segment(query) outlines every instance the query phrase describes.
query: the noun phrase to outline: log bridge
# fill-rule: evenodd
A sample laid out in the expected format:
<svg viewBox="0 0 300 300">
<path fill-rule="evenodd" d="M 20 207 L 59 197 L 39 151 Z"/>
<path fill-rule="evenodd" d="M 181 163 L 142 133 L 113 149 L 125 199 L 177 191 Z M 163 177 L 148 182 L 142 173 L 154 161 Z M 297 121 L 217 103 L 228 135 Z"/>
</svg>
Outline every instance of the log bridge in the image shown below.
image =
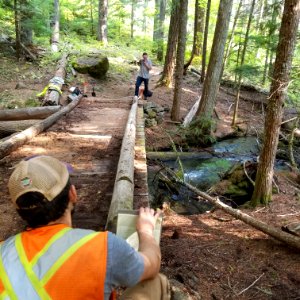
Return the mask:
<svg viewBox="0 0 300 300">
<path fill-rule="evenodd" d="M 34 155 L 51 155 L 71 164 L 75 170 L 71 175 L 71 181 L 77 187 L 79 199 L 78 209 L 74 215 L 74 225 L 78 227 L 102 230 L 106 228 L 114 231 L 119 210 L 130 210 L 137 209 L 140 205 L 149 206 L 143 110 L 143 105 L 128 98 L 110 100 L 94 97 L 82 98 L 81 96 L 63 108 L 55 107 L 40 107 L 34 112 L 26 110 L 19 110 L 14 113 L 0 110 L 0 131 L 2 123 L 21 122 L 17 119 L 26 119 L 35 121 L 33 125 L 22 131 L 0 140 L 0 162 L 1 190 L 6 192 L 0 198 L 0 214 L 6 213 L 9 218 L 14 216 L 14 209 L 10 203 L 5 185 L 14 165 L 24 158 Z M 17 230 L 21 230 L 16 223 L 11 220 L 10 229 L 6 227 L 3 233 L 0 225 L 0 240 L 5 238 Z M 16 119 L 10 120 L 9 114 L 13 115 Z M 44 119 L 36 119 L 48 116 Z"/>
</svg>

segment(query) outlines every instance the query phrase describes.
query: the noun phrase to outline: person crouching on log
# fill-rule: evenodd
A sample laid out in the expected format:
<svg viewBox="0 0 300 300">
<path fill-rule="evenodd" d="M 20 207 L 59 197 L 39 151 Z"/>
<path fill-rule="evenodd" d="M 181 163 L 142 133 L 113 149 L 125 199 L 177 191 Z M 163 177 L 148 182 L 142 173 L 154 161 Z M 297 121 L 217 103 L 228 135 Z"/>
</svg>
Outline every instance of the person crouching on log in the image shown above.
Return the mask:
<svg viewBox="0 0 300 300">
<path fill-rule="evenodd" d="M 149 72 L 152 68 L 152 63 L 150 59 L 148 58 L 148 54 L 145 52 L 144 52 L 141 59 L 140 59 L 138 63 L 140 67 L 140 68 L 137 79 L 136 80 L 135 89 L 135 93 L 134 100 L 138 100 L 139 88 L 143 82 L 145 87 L 144 90 L 144 100 L 147 100 L 148 92 L 148 87 L 150 75 L 150 72 Z"/>
<path fill-rule="evenodd" d="M 92 230 L 73 229 L 71 215 L 77 201 L 77 195 L 75 187 L 71 182 L 67 165 L 50 156 L 38 156 L 27 160 L 21 161 L 15 168 L 9 180 L 8 186 L 11 198 L 19 214 L 28 224 L 28 228 L 23 232 L 11 237 L 0 244 L 0 298 L 29 300 L 40 299 L 116 299 L 114 289 L 120 286 L 129 288 L 123 294 L 121 299 L 170 299 L 168 280 L 159 273 L 161 257 L 160 249 L 153 236 L 154 227 L 158 214 L 149 208 L 141 208 L 136 224 L 140 245 L 138 252 L 129 246 L 127 242 L 109 232 L 96 232 Z"/>
</svg>

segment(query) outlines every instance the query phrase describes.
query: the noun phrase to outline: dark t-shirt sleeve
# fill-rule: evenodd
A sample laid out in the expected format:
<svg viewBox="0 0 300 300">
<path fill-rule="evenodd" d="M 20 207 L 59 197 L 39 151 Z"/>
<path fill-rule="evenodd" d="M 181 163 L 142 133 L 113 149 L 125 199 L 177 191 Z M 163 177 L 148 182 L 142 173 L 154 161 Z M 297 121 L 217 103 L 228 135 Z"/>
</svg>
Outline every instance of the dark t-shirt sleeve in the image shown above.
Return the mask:
<svg viewBox="0 0 300 300">
<path fill-rule="evenodd" d="M 107 266 L 106 271 L 105 290 L 105 294 L 110 293 L 113 288 L 120 286 L 129 287 L 134 285 L 138 283 L 144 271 L 144 264 L 143 257 L 136 251 L 124 240 L 109 232 L 108 235 L 108 243 Z"/>
</svg>

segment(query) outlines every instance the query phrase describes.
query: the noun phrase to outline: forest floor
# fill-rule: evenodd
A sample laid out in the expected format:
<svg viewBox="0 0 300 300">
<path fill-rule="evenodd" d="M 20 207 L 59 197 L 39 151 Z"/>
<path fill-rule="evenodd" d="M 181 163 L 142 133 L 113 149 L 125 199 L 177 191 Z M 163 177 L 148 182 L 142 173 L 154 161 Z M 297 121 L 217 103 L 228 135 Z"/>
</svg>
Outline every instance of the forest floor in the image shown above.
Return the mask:
<svg viewBox="0 0 300 300">
<path fill-rule="evenodd" d="M 189 216 L 179 215 L 168 208 L 165 212 L 161 243 L 162 255 L 162 272 L 168 276 L 176 286 L 180 286 L 187 294 L 180 299 L 234 299 L 300 299 L 300 256 L 297 252 L 218 210 L 211 213 Z M 37 92 L 41 90 L 52 76 L 54 71 L 53 67 L 47 70 L 28 63 L 17 64 L 9 58 L 0 58 L 1 83 L 0 88 L 0 105 L 7 100 L 10 107 L 21 106 L 29 99 L 34 99 Z M 286 179 L 288 171 L 276 173 L 280 193 L 274 195 L 268 206 L 242 210 L 254 217 L 278 228 L 293 222 L 299 222 L 300 214 L 299 190 Z M 22 229 L 23 224 L 14 213 L 10 204 L 3 205 L 8 198 L 6 186 L 7 174 L 14 163 L 29 154 L 30 149 L 23 148 L 1 161 L 1 182 L 0 193 L 1 205 L 0 240 Z M 133 95 L 136 70 L 131 66 L 131 76 L 124 77 L 120 74 L 108 74 L 108 79 L 95 83 L 98 95 L 112 100 Z M 170 121 L 170 113 L 167 113 L 161 125 L 146 129 L 146 147 L 150 151 L 170 149 L 170 142 L 166 132 L 172 133 L 173 140 L 180 145 L 181 138 L 176 125 Z M 261 135 L 263 127 L 263 110 L 261 105 L 241 100 L 238 125 L 247 134 Z M 224 89 L 219 92 L 215 117 L 218 123 L 216 133 L 220 138 L 232 133 L 231 124 L 234 98 L 226 93 Z M 196 100 L 201 90 L 197 76 L 190 73 L 185 77 L 181 107 L 181 116 L 184 117 Z M 160 68 L 155 66 L 149 88 L 154 91 L 151 101 L 162 106 L 171 108 L 173 90 L 166 88 L 153 88 L 159 77 Z M 51 147 L 51 136 L 49 142 L 38 148 L 49 149 L 55 154 L 65 150 L 69 156 L 75 142 L 67 140 L 63 143 L 63 137 L 55 136 L 62 144 L 58 150 Z M 78 120 L 89 103 L 81 104 L 80 113 L 76 113 L 56 124 L 63 134 L 64 129 L 70 130 L 70 122 Z M 91 211 L 95 209 L 95 203 L 89 205 L 86 201 L 89 197 L 88 182 L 80 183 L 84 188 L 79 189 L 79 195 L 84 197 L 84 206 L 90 206 Z M 118 135 L 112 148 L 106 148 L 94 155 L 113 155 L 121 142 Z M 242 92 L 244 98 L 263 99 L 264 95 L 253 92 Z M 78 145 L 82 150 L 82 157 L 73 158 L 80 161 L 88 152 L 85 145 Z M 14 88 L 20 80 L 27 87 L 22 90 Z M 50 136 L 51 127 L 43 136 Z M 90 191 L 96 192 L 95 186 L 91 186 Z M 94 162 L 90 159 L 89 164 L 81 166 L 88 166 Z M 289 173 L 289 178 L 293 178 L 293 173 Z M 84 223 L 84 218 L 77 225 Z M 34 141 L 32 145 L 37 146 Z"/>
</svg>

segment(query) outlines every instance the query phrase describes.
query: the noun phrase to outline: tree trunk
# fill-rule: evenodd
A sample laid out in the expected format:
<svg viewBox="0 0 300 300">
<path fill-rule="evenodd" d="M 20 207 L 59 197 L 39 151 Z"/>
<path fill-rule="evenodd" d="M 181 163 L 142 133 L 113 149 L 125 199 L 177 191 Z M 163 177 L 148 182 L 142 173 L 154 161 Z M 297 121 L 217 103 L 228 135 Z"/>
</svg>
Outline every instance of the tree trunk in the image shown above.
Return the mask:
<svg viewBox="0 0 300 300">
<path fill-rule="evenodd" d="M 144 11 L 143 18 L 142 29 L 145 34 L 147 31 L 147 14 L 144 12 L 146 12 L 148 8 L 149 0 L 144 0 L 144 6 L 143 4 Z"/>
<path fill-rule="evenodd" d="M 251 202 L 253 206 L 260 204 L 267 204 L 270 200 L 272 196 L 272 189 L 273 171 L 278 142 L 280 128 L 282 120 L 283 109 L 290 76 L 291 65 L 297 37 L 297 32 L 300 16 L 300 0 L 292 0 L 284 2 L 284 11 L 280 31 L 273 76 L 267 109 L 264 134 L 264 143 L 261 151 L 256 178 L 254 191 L 252 197 Z"/>
<path fill-rule="evenodd" d="M 15 26 L 16 44 L 16 56 L 18 60 L 20 59 L 21 55 L 21 45 L 20 34 L 20 30 L 19 13 L 20 13 L 19 9 L 18 0 L 14 0 L 14 8 Z"/>
<path fill-rule="evenodd" d="M 160 1 L 159 22 L 157 40 L 157 59 L 158 61 L 162 61 L 163 60 L 164 40 L 164 25 L 166 10 L 166 0 L 160 0 Z"/>
<path fill-rule="evenodd" d="M 153 21 L 154 21 L 153 26 L 153 41 L 156 42 L 158 38 L 159 18 L 160 4 L 160 0 L 155 0 L 155 11 Z"/>
<path fill-rule="evenodd" d="M 178 0 L 172 0 L 172 5 L 170 23 L 169 27 L 168 40 L 167 49 L 165 59 L 163 72 L 158 84 L 159 85 L 163 86 L 170 87 L 172 86 L 174 66 L 175 66 L 175 60 L 176 48 L 178 39 L 179 23 L 180 6 Z"/>
<path fill-rule="evenodd" d="M 95 32 L 94 29 L 94 21 L 93 6 L 93 0 L 90 0 L 90 14 L 91 30 L 91 34 L 93 37 Z"/>
<path fill-rule="evenodd" d="M 52 31 L 51 44 L 51 48 L 53 52 L 58 52 L 59 38 L 60 25 L 59 24 L 60 15 L 59 6 L 59 0 L 54 0 L 54 10 L 52 24 L 51 23 Z"/>
<path fill-rule="evenodd" d="M 200 0 L 197 0 L 198 2 L 198 8 L 196 26 L 196 37 L 195 54 L 196 56 L 200 56 L 202 53 L 202 49 L 204 30 L 205 11 L 205 8 L 202 2 L 204 1 Z"/>
<path fill-rule="evenodd" d="M 131 39 L 133 39 L 134 33 L 135 16 L 135 8 L 137 4 L 137 0 L 132 0 L 131 7 L 131 29 L 130 33 Z"/>
<path fill-rule="evenodd" d="M 225 45 L 227 37 L 233 0 L 222 0 L 219 6 L 217 22 L 215 30 L 213 43 L 206 77 L 204 82 L 203 87 L 202 95 L 199 107 L 197 111 L 196 115 L 200 117 L 211 119 L 219 87 L 222 62 L 223 61 Z"/>
<path fill-rule="evenodd" d="M 206 13 L 205 26 L 204 37 L 203 41 L 202 60 L 202 65 L 200 81 L 201 82 L 203 83 L 205 78 L 206 66 L 206 61 L 207 43 L 209 26 L 210 12 L 211 0 L 208 0 L 207 3 Z"/>
<path fill-rule="evenodd" d="M 200 13 L 201 9 L 200 7 L 199 0 L 196 0 L 195 3 L 195 7 L 194 26 L 194 33 L 192 50 L 190 58 L 186 64 L 185 62 L 184 69 L 184 75 L 186 75 L 187 70 L 190 65 L 192 62 L 195 55 L 197 55 L 197 50 L 199 54 L 199 46 L 201 24 Z"/>
<path fill-rule="evenodd" d="M 98 20 L 98 34 L 97 39 L 105 45 L 107 45 L 108 42 L 107 37 L 107 23 L 108 5 L 108 0 L 99 0 Z"/>
<path fill-rule="evenodd" d="M 229 37 L 228 43 L 224 57 L 224 61 L 223 62 L 220 76 L 220 80 L 222 80 L 223 74 L 227 61 L 227 60 L 229 57 L 229 55 L 233 38 L 237 22 L 239 15 L 243 0 L 240 0 L 236 13 L 234 18 L 234 22 L 232 28 L 231 33 Z"/>
<path fill-rule="evenodd" d="M 24 144 L 31 139 L 54 124 L 58 120 L 77 106 L 81 99 L 83 95 L 79 95 L 77 99 L 59 111 L 50 116 L 46 119 L 21 132 L 13 136 L 7 140 L 0 144 L 0 159 L 1 159 Z"/>
<path fill-rule="evenodd" d="M 20 39 L 21 41 L 25 46 L 33 44 L 32 39 L 33 35 L 31 22 L 33 21 L 34 15 L 32 11 L 33 9 L 30 4 L 28 0 L 20 0 Z"/>
<path fill-rule="evenodd" d="M 50 107 L 34 107 L 18 109 L 12 109 L 0 110 L 0 121 L 14 121 L 21 120 L 38 119 L 42 119 L 56 112 L 60 109 L 60 106 L 52 106 Z"/>
<path fill-rule="evenodd" d="M 175 76 L 175 80 L 174 95 L 172 108 L 171 113 L 171 120 L 176 121 L 180 121 L 180 107 L 182 92 L 183 71 L 184 69 L 184 61 L 186 42 L 187 18 L 187 14 L 188 0 L 180 0 L 180 16 L 179 25 L 178 42 L 176 60 Z"/>
<path fill-rule="evenodd" d="M 255 0 L 253 0 L 252 3 L 250 11 L 249 16 L 245 37 L 242 55 L 241 58 L 241 62 L 240 66 L 243 67 L 244 63 L 247 46 L 249 38 L 249 35 L 251 24 L 253 17 L 253 13 L 255 5 Z M 238 84 L 236 97 L 235 101 L 233 118 L 232 122 L 232 126 L 236 125 L 238 110 L 240 94 L 240 90 L 242 82 L 242 71 L 241 69 L 238 79 Z"/>
</svg>

